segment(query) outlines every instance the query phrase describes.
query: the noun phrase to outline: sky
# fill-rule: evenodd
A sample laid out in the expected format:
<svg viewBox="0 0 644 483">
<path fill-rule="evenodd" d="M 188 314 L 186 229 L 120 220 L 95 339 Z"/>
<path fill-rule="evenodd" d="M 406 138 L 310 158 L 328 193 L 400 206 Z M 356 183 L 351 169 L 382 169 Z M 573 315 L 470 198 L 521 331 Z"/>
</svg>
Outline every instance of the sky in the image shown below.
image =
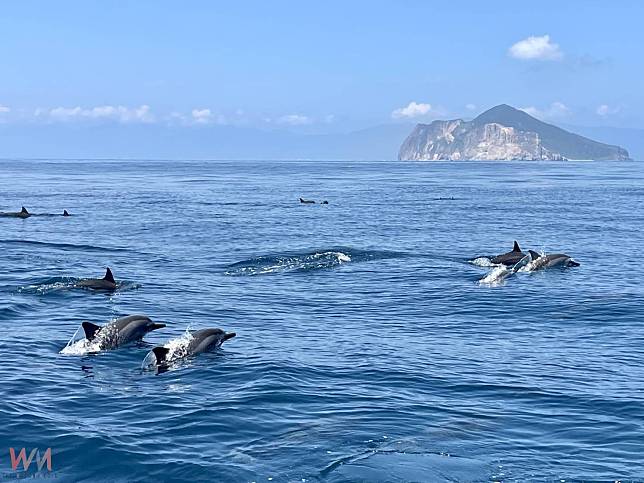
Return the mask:
<svg viewBox="0 0 644 483">
<path fill-rule="evenodd" d="M 484 2 L 377 1 L 180 1 L 140 0 L 133 2 L 23 0 L 3 3 L 0 12 L 0 123 L 28 125 L 57 123 L 71 125 L 79 123 L 162 124 L 182 129 L 208 124 L 333 133 L 390 123 L 421 122 L 439 118 L 471 117 L 496 104 L 507 103 L 547 121 L 571 125 L 644 128 L 644 54 L 644 1 Z"/>
</svg>

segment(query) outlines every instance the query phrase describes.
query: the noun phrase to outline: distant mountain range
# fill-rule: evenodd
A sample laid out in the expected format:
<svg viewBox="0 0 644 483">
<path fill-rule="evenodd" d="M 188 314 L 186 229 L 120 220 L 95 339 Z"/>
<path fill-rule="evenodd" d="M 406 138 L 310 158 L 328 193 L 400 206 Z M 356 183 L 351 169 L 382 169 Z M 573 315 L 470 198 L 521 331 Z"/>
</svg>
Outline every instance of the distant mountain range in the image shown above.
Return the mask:
<svg viewBox="0 0 644 483">
<path fill-rule="evenodd" d="M 459 119 L 444 121 L 435 121 L 430 124 L 418 124 L 402 144 L 399 153 L 399 160 L 593 160 L 626 160 L 630 159 L 627 151 L 623 147 L 598 142 L 541 121 L 518 109 L 504 104 L 488 109 L 470 122 Z"/>
<path fill-rule="evenodd" d="M 82 159 L 111 158 L 167 159 L 280 160 L 397 160 L 400 146 L 414 128 L 414 123 L 391 123 L 341 134 L 304 134 L 280 130 L 272 131 L 246 127 L 210 125 L 185 127 L 156 124 L 127 124 L 107 123 L 101 124 L 63 123 L 41 124 L 0 124 L 0 158 L 78 158 Z M 632 159 L 644 160 L 644 130 L 615 128 L 570 126 L 565 128 L 608 144 L 628 147 Z"/>
</svg>

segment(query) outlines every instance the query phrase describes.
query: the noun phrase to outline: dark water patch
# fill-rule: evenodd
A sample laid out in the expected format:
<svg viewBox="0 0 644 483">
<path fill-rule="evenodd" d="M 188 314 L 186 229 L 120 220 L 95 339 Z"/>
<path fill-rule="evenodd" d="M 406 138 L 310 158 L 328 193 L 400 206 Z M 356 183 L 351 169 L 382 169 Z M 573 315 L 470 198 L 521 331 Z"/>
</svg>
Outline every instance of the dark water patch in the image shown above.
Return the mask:
<svg viewBox="0 0 644 483">
<path fill-rule="evenodd" d="M 224 274 L 234 276 L 250 276 L 289 272 L 308 272 L 318 270 L 327 270 L 348 264 L 404 257 L 404 253 L 389 251 L 367 250 L 360 250 L 343 247 L 335 247 L 331 248 L 315 250 L 307 252 L 296 252 L 277 255 L 264 255 L 241 261 L 227 266 Z"/>
<path fill-rule="evenodd" d="M 434 481 L 457 482 L 477 482 L 489 480 L 494 475 L 489 464 L 474 459 L 457 456 L 445 453 L 430 453 L 411 450 L 399 449 L 377 449 L 367 450 L 360 454 L 344 456 L 333 462 L 321 471 L 320 475 L 324 481 L 334 482 L 357 481 L 384 482 L 417 482 Z"/>
<path fill-rule="evenodd" d="M 0 240 L 0 244 L 27 246 L 33 246 L 63 250 L 71 250 L 97 252 L 127 252 L 132 250 L 127 248 L 117 247 L 106 247 L 95 245 L 83 245 L 55 242 L 47 242 L 31 240 L 2 239 L 4 240 Z"/>
</svg>

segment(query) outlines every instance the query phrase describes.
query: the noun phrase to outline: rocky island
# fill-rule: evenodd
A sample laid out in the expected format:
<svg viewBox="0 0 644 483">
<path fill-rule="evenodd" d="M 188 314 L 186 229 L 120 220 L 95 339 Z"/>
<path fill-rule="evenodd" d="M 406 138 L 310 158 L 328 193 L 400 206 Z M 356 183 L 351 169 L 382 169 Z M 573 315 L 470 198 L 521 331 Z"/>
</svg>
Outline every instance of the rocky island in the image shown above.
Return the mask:
<svg viewBox="0 0 644 483">
<path fill-rule="evenodd" d="M 598 142 L 567 131 L 534 118 L 525 112 L 504 104 L 484 112 L 470 122 L 461 119 L 441 121 L 437 120 L 429 124 L 418 124 L 402 144 L 399 151 L 399 160 L 413 160 L 417 161 L 434 160 L 630 160 L 628 152 L 621 147 Z"/>
</svg>

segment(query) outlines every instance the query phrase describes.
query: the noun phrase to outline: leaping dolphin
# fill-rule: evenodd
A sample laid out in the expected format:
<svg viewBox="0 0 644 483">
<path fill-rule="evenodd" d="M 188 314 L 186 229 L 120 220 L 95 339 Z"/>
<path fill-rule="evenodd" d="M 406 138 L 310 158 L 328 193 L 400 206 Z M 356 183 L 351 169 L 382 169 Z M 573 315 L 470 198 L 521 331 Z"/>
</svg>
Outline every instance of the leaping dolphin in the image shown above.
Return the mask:
<svg viewBox="0 0 644 483">
<path fill-rule="evenodd" d="M 572 267 L 577 267 L 581 264 L 572 259 L 569 255 L 563 254 L 541 254 L 532 250 L 529 250 L 532 260 L 530 267 L 531 271 L 543 269 L 559 267 L 559 268 Z"/>
<path fill-rule="evenodd" d="M 170 348 L 163 346 L 154 347 L 145 358 L 143 362 L 143 367 L 157 366 L 161 366 L 179 359 L 196 355 L 201 353 L 213 351 L 220 347 L 225 341 L 236 336 L 236 333 L 232 332 L 228 333 L 221 329 L 217 328 L 200 329 L 193 332 L 187 346 L 181 347 L 171 352 Z"/>
<path fill-rule="evenodd" d="M 508 266 L 514 266 L 523 259 L 527 255 L 521 249 L 517 241 L 514 241 L 513 250 L 509 252 L 493 257 L 490 261 L 494 264 L 502 264 Z"/>
<path fill-rule="evenodd" d="M 81 324 L 87 341 L 98 342 L 98 349 L 103 350 L 114 349 L 127 344 L 141 340 L 149 332 L 165 327 L 167 325 L 160 323 L 154 323 L 149 317 L 142 315 L 131 315 L 118 318 L 103 326 L 100 326 L 86 321 Z"/>
<path fill-rule="evenodd" d="M 11 217 L 20 218 L 24 219 L 30 217 L 31 215 L 28 211 L 23 205 L 20 212 L 0 212 L 0 216 L 5 217 Z"/>
<path fill-rule="evenodd" d="M 117 287 L 115 280 L 111 271 L 109 267 L 107 267 L 105 276 L 101 279 L 84 279 L 79 281 L 75 286 L 97 290 L 115 290 Z"/>
</svg>

